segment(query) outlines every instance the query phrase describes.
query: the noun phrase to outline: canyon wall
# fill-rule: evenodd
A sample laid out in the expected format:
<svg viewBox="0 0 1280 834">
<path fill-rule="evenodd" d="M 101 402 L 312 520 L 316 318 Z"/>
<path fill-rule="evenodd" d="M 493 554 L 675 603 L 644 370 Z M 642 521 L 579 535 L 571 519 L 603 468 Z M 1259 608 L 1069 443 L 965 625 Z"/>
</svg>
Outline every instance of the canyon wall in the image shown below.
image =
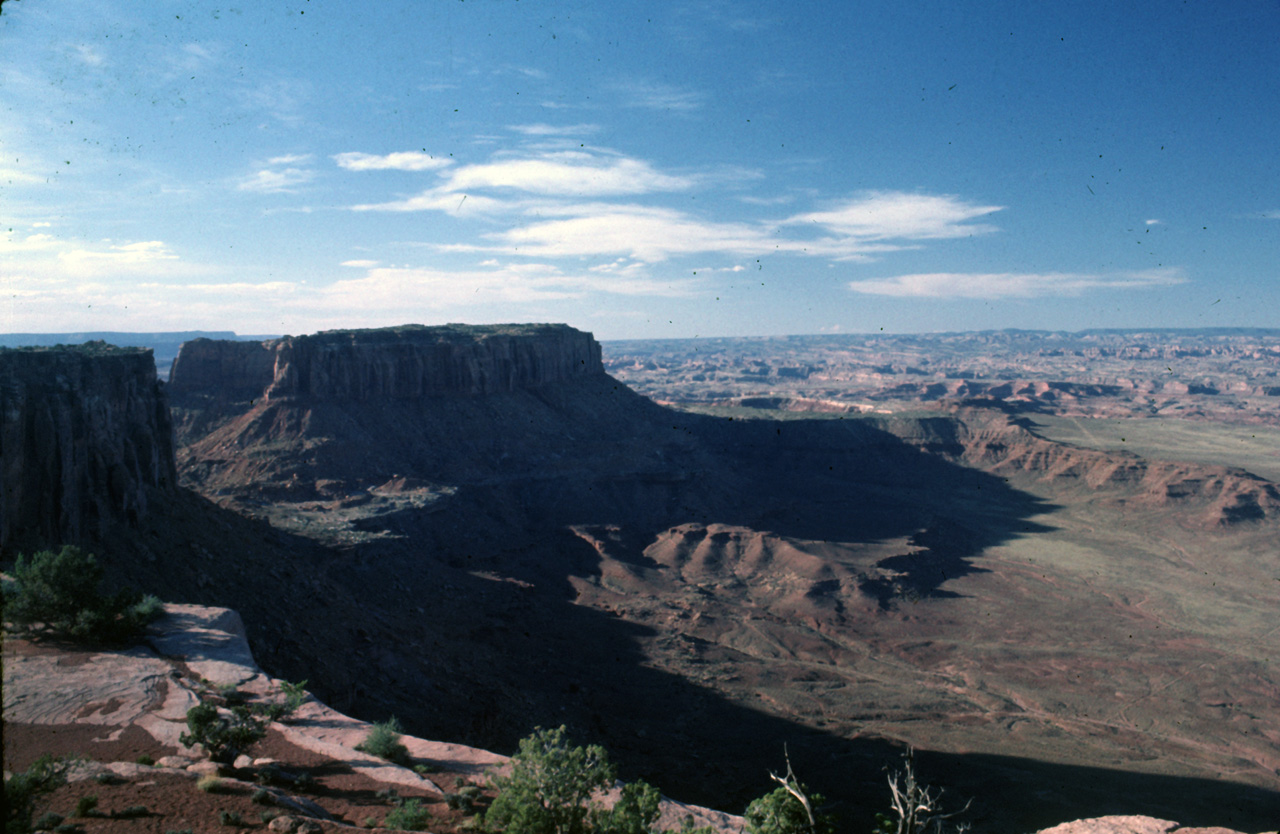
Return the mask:
<svg viewBox="0 0 1280 834">
<path fill-rule="evenodd" d="M 198 338 L 182 343 L 171 367 L 168 390 L 175 396 L 196 393 L 214 394 L 235 399 L 254 399 L 271 383 L 274 376 L 275 351 L 273 342 L 260 342 L 223 339 Z"/>
<path fill-rule="evenodd" d="M 412 325 L 384 329 L 329 331 L 307 336 L 289 337 L 257 343 L 197 340 L 184 345 L 175 361 L 170 383 L 175 394 L 264 394 L 269 401 L 300 397 L 353 401 L 407 399 L 446 394 L 478 395 L 534 388 L 549 383 L 604 373 L 600 347 L 591 334 L 563 325 L 533 324 L 481 326 L 451 325 L 435 327 Z"/>
<path fill-rule="evenodd" d="M 158 495 L 173 493 L 177 485 L 172 426 L 163 385 L 158 381 L 151 350 L 112 347 L 98 341 L 80 346 L 0 350 L 0 546 L 8 556 L 11 548 L 82 541 L 101 536 L 112 523 L 137 524 Z"/>
</svg>

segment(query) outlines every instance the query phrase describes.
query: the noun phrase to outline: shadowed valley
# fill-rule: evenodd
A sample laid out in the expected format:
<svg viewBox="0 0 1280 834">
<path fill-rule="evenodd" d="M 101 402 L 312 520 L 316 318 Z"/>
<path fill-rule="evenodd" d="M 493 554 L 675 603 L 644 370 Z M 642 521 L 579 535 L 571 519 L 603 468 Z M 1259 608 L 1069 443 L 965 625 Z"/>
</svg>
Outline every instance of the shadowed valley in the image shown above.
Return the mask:
<svg viewBox="0 0 1280 834">
<path fill-rule="evenodd" d="M 1123 812 L 1259 830 L 1280 798 L 1280 679 L 1274 667 L 1278 631 L 1267 615 L 1280 601 L 1274 545 L 1280 494 L 1269 480 L 1229 466 L 1163 461 L 1050 441 L 1027 419 L 999 402 L 893 414 L 803 413 L 713 407 L 698 413 L 659 406 L 606 374 L 600 348 L 588 334 L 558 326 L 343 331 L 260 342 L 190 341 L 179 354 L 168 386 L 182 487 L 149 482 L 146 512 L 119 512 L 110 523 L 31 529 L 7 519 L 5 553 L 53 535 L 99 543 L 118 576 L 167 597 L 239 608 L 260 663 L 285 678 L 308 678 L 329 704 L 368 719 L 397 715 L 415 734 L 506 750 L 533 727 L 568 723 L 576 736 L 607 746 L 628 776 L 644 776 L 678 798 L 734 809 L 763 791 L 786 743 L 803 778 L 839 801 L 846 818 L 865 824 L 886 799 L 882 768 L 905 743 L 918 747 L 922 775 L 957 797 L 975 797 L 970 819 L 990 830 L 1032 830 L 1073 818 Z M 79 478 L 42 463 L 43 478 Z"/>
</svg>

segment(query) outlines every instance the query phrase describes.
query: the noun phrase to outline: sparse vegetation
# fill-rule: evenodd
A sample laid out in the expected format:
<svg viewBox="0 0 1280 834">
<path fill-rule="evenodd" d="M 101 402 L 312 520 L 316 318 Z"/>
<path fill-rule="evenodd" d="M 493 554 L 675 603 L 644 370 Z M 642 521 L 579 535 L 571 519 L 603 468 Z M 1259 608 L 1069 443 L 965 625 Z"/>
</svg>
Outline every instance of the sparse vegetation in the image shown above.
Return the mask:
<svg viewBox="0 0 1280 834">
<path fill-rule="evenodd" d="M 150 816 L 150 811 L 148 807 L 144 805 L 129 806 L 122 810 L 111 814 L 112 819 L 133 819 L 142 818 Z"/>
<path fill-rule="evenodd" d="M 589 814 L 588 804 L 593 793 L 607 788 L 614 781 L 615 773 L 603 748 L 598 746 L 578 747 L 570 744 L 564 725 L 552 730 L 538 729 L 530 736 L 520 741 L 518 752 L 513 756 L 511 772 L 493 781 L 498 794 L 485 815 L 485 822 L 512 834 L 582 834 L 586 831 Z"/>
<path fill-rule="evenodd" d="M 779 785 L 774 791 L 753 801 L 745 811 L 748 834 L 830 834 L 834 829 L 834 821 L 820 810 L 825 799 L 821 794 L 813 793 L 798 780 L 787 754 L 786 758 L 787 770 L 784 777 L 771 772 L 769 777 Z"/>
<path fill-rule="evenodd" d="M 498 794 L 484 817 L 484 823 L 512 834 L 651 834 L 659 814 L 660 795 L 656 788 L 641 780 L 623 786 L 620 800 L 610 809 L 593 801 L 593 796 L 614 785 L 615 772 L 604 749 L 598 746 L 580 747 L 572 745 L 567 737 L 566 728 L 562 726 L 553 730 L 539 729 L 521 741 L 509 775 L 493 780 Z"/>
<path fill-rule="evenodd" d="M 231 827 L 246 827 L 247 823 L 239 813 L 235 811 L 219 810 L 218 814 L 219 825 Z"/>
<path fill-rule="evenodd" d="M 356 749 L 403 766 L 410 766 L 410 760 L 407 748 L 401 743 L 402 729 L 397 718 L 393 716 L 388 721 L 376 723 L 363 741 Z"/>
<path fill-rule="evenodd" d="M 408 799 L 387 814 L 384 820 L 384 826 L 388 828 L 413 831 L 424 830 L 431 821 L 431 813 L 416 799 Z"/>
<path fill-rule="evenodd" d="M 233 707 L 224 714 L 214 704 L 202 703 L 188 710 L 186 717 L 188 732 L 180 735 L 180 742 L 188 748 L 200 744 L 214 762 L 228 763 L 265 736 L 266 728 L 247 706 L 241 705 Z"/>
<path fill-rule="evenodd" d="M 958 811 L 943 813 L 940 802 L 943 790 L 920 784 L 914 772 L 914 750 L 908 749 L 901 769 L 888 777 L 891 794 L 892 815 L 878 814 L 877 834 L 943 834 L 950 829 L 962 834 L 970 827 L 965 823 L 948 822 L 963 813 L 969 808 L 971 801 Z"/>
<path fill-rule="evenodd" d="M 33 830 L 40 831 L 50 831 L 55 829 L 64 822 L 65 817 L 55 812 L 49 811 L 37 818 L 32 825 Z"/>
<path fill-rule="evenodd" d="M 85 818 L 101 816 L 101 812 L 97 810 L 98 797 L 95 795 L 87 795 L 79 798 L 76 804 L 73 816 L 79 818 Z"/>
<path fill-rule="evenodd" d="M 13 774 L 4 780 L 5 834 L 28 834 L 31 830 L 31 819 L 34 803 L 37 797 L 51 792 L 66 782 L 66 773 L 75 760 L 57 759 L 47 755 L 39 758 L 24 771 Z"/>
<path fill-rule="evenodd" d="M 200 777 L 196 785 L 197 789 L 203 792 L 213 794 L 225 794 L 231 792 L 231 786 L 222 778 L 211 774 Z"/>
<path fill-rule="evenodd" d="M 142 754 L 135 759 L 135 763 L 146 766 L 155 766 L 155 761 L 153 757 L 146 754 Z"/>
<path fill-rule="evenodd" d="M 254 713 L 268 721 L 287 721 L 305 701 L 308 695 L 305 689 L 307 680 L 296 683 L 281 681 L 276 696 L 281 699 L 265 703 L 255 704 L 253 708 Z"/>
<path fill-rule="evenodd" d="M 12 570 L 13 580 L 4 590 L 4 621 L 9 632 L 32 637 L 58 637 L 86 643 L 126 643 L 138 639 L 147 625 L 161 614 L 162 606 L 158 598 L 127 589 L 107 597 L 97 590 L 105 573 L 94 556 L 68 544 L 56 552 L 49 550 L 37 552 L 29 560 L 20 553 Z"/>
</svg>

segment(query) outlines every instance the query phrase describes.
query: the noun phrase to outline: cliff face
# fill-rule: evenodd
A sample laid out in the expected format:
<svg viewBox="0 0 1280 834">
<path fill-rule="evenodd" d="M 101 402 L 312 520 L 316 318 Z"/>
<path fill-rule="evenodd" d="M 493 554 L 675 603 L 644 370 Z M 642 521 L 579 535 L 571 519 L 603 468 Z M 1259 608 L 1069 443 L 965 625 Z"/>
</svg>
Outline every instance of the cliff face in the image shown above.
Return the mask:
<svg viewBox="0 0 1280 834">
<path fill-rule="evenodd" d="M 182 343 L 170 372 L 169 391 L 176 396 L 189 393 L 214 393 L 236 399 L 254 399 L 271 383 L 274 373 L 275 352 L 271 342 L 260 342 L 198 338 Z"/>
<path fill-rule="evenodd" d="M 402 400 L 445 394 L 479 395 L 535 388 L 544 384 L 604 373 L 600 347 L 590 334 L 564 325 L 426 326 L 413 325 L 386 329 L 333 331 L 256 343 L 198 340 L 183 345 L 173 367 L 170 383 L 175 393 L 231 395 L 252 398 L 265 392 L 268 401 L 302 397 L 347 401 Z"/>
<path fill-rule="evenodd" d="M 590 334 L 564 325 L 516 325 L 488 327 L 407 327 L 379 330 L 334 331 L 308 336 L 282 339 L 277 343 L 274 379 L 267 392 L 268 399 L 303 395 L 342 400 L 412 399 L 427 395 L 450 394 L 478 395 L 513 391 L 592 374 L 603 374 L 600 346 Z"/>
<path fill-rule="evenodd" d="M 162 384 L 158 381 L 151 350 L 113 348 L 99 342 L 78 347 L 1 350 L 0 360 L 0 548 L 77 541 L 101 535 L 113 523 L 138 524 L 157 493 L 173 493 L 177 484 L 171 420 Z"/>
</svg>

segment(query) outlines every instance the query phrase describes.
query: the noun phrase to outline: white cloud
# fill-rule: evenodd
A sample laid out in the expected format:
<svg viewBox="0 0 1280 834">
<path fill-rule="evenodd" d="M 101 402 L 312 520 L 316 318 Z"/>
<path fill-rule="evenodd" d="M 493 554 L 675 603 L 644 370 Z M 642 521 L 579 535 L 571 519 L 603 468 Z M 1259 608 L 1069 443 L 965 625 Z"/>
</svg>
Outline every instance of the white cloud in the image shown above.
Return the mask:
<svg viewBox="0 0 1280 834">
<path fill-rule="evenodd" d="M 1184 283 L 1188 280 L 1177 269 L 1160 269 L 1143 271 L 1101 274 L 1073 273 L 933 273 L 902 275 L 889 278 L 852 281 L 848 287 L 857 293 L 906 298 L 956 298 L 979 299 L 1026 298 L 1053 296 L 1075 296 L 1091 290 L 1140 289 L 1171 286 Z"/>
<path fill-rule="evenodd" d="M 477 195 L 463 194 L 443 189 L 433 189 L 405 199 L 373 204 L 360 204 L 350 207 L 355 211 L 377 211 L 410 212 L 430 210 L 459 214 L 480 212 L 489 213 L 512 210 L 514 206 L 510 202 Z"/>
<path fill-rule="evenodd" d="M 902 238 L 918 240 L 961 237 L 995 231 L 996 227 L 983 224 L 971 224 L 966 221 L 1002 210 L 1002 206 L 986 206 L 969 203 L 951 195 L 934 195 L 886 191 L 874 191 L 837 205 L 829 210 L 796 215 L 783 222 L 788 225 L 815 224 L 847 236 L 872 240 Z"/>
<path fill-rule="evenodd" d="M 1158 225 L 1162 225 L 1163 221 L 1159 219 L 1148 219 L 1145 221 L 1145 225 L 1150 226 Z"/>
<path fill-rule="evenodd" d="M 337 154 L 332 157 L 339 166 L 345 169 L 355 171 L 384 170 L 419 171 L 440 169 L 453 163 L 448 157 L 435 157 L 424 152 L 394 152 L 382 156 L 359 152 L 349 152 Z"/>
<path fill-rule="evenodd" d="M 693 179 L 665 174 L 654 169 L 647 162 L 626 157 L 602 156 L 582 151 L 565 151 L 544 154 L 533 158 L 515 159 L 462 167 L 450 173 L 445 189 L 460 193 L 476 189 L 492 188 L 513 189 L 541 195 L 574 196 L 631 195 L 663 191 L 685 190 L 693 185 Z"/>
<path fill-rule="evenodd" d="M 705 97 L 702 93 L 658 83 L 644 82 L 631 82 L 614 85 L 614 88 L 625 97 L 627 106 L 641 108 L 667 111 L 688 112 L 700 109 L 703 105 Z"/>
<path fill-rule="evenodd" d="M 1280 219 L 1280 209 L 1261 211 L 1258 216 L 1264 219 Z"/>
<path fill-rule="evenodd" d="M 68 282 L 78 290 L 84 287 L 86 281 L 118 281 L 126 284 L 146 277 L 174 277 L 189 276 L 200 271 L 196 266 L 185 262 L 163 242 L 158 240 L 123 242 L 108 240 L 99 241 L 67 240 L 45 232 L 19 237 L 0 238 L 0 274 L 5 275 L 5 291 L 16 290 L 25 281 L 34 284 Z"/>
<path fill-rule="evenodd" d="M 778 235 L 775 227 L 758 224 L 708 221 L 677 210 L 628 204 L 590 203 L 569 205 L 538 205 L 535 212 L 541 216 L 562 216 L 566 219 L 542 221 L 485 236 L 496 243 L 488 247 L 462 244 L 442 247 L 445 251 L 474 251 L 483 249 L 543 257 L 602 256 L 621 255 L 647 262 L 659 262 L 674 256 L 714 252 L 740 256 L 786 253 L 850 260 L 866 260 L 874 253 L 898 250 L 900 246 L 865 241 L 847 237 L 828 237 L 812 240 L 799 240 Z"/>
<path fill-rule="evenodd" d="M 376 260 L 349 260 L 340 263 L 340 265 L 345 267 L 360 268 L 372 268 L 377 266 L 381 263 Z"/>
<path fill-rule="evenodd" d="M 241 190 L 263 193 L 273 193 L 292 192 L 299 186 L 311 181 L 314 177 L 314 171 L 292 167 L 279 170 L 264 169 L 241 181 L 236 187 Z"/>
<path fill-rule="evenodd" d="M 578 136 L 594 133 L 600 131 L 600 126 L 595 124 L 581 124 L 562 126 L 555 126 L 542 123 L 535 124 L 511 125 L 507 129 L 529 136 L 537 136 L 542 137 L 551 136 L 555 137 Z"/>
<path fill-rule="evenodd" d="M 88 66 L 97 68 L 101 66 L 105 63 L 105 59 L 100 51 L 91 46 L 85 45 L 76 45 L 74 49 L 79 60 Z"/>
<path fill-rule="evenodd" d="M 313 154 L 288 154 L 275 157 L 269 159 L 267 164 L 272 166 L 285 165 L 292 165 L 310 163 L 313 158 Z"/>
</svg>

